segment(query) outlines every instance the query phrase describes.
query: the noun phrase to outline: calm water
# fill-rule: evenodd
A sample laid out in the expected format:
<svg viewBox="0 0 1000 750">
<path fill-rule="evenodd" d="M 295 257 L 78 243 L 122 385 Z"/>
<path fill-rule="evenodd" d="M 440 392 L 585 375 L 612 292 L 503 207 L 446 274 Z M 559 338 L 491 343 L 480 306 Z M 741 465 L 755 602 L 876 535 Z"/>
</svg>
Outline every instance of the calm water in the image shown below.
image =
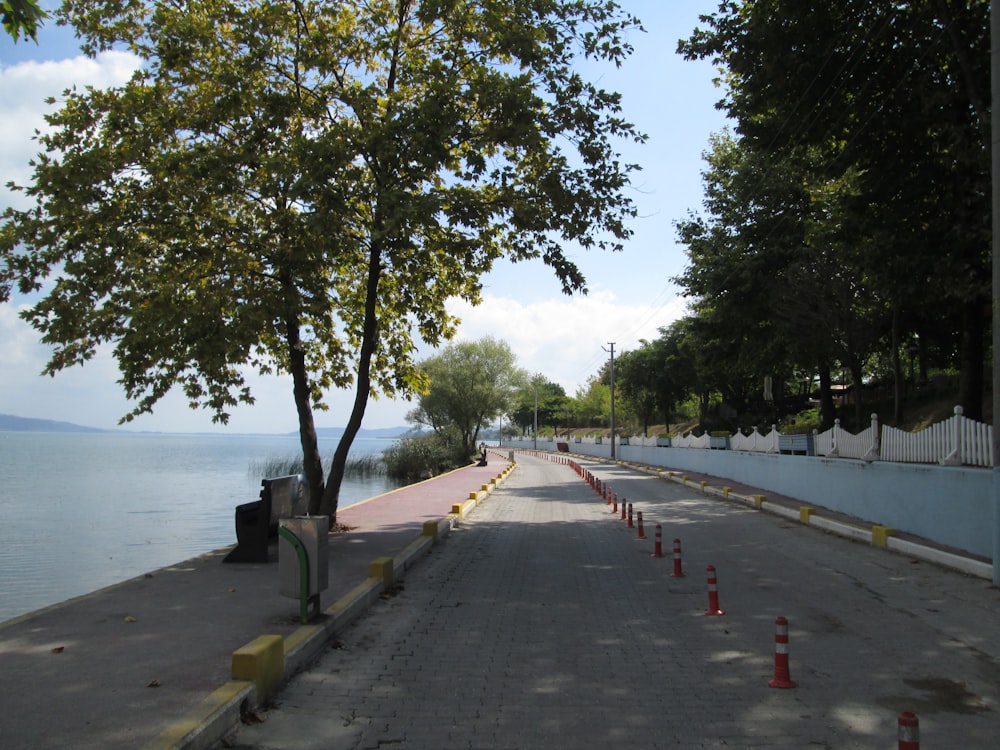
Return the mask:
<svg viewBox="0 0 1000 750">
<path fill-rule="evenodd" d="M 281 436 L 151 435 L 0 432 L 0 621 L 235 543 L 234 506 L 259 498 L 261 474 L 251 475 L 252 463 L 298 455 L 298 438 Z M 344 480 L 340 508 L 394 488 L 389 479 Z M 392 441 L 358 438 L 352 447 L 351 457 L 381 453 Z M 332 455 L 336 440 L 320 440 L 325 460 Z"/>
</svg>

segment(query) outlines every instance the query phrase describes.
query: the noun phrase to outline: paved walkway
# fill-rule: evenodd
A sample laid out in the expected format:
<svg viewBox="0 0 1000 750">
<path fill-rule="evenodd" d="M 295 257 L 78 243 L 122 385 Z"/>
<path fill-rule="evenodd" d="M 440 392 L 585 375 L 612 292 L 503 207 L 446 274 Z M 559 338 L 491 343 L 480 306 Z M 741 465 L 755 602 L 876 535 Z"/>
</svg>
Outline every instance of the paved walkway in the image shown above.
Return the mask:
<svg viewBox="0 0 1000 750">
<path fill-rule="evenodd" d="M 260 723 L 243 725 L 220 746 L 245 750 L 389 748 L 739 748 L 896 748 L 898 714 L 906 709 L 918 715 L 925 748 L 995 748 L 1000 734 L 1000 593 L 989 582 L 833 535 L 784 518 L 762 513 L 621 466 L 584 463 L 645 515 L 643 541 L 568 466 L 525 456 L 509 479 L 425 560 L 407 573 L 401 594 L 383 600 L 340 636 L 334 648 L 286 686 Z M 775 618 L 789 619 L 791 689 L 773 689 Z M 717 568 L 720 616 L 708 616 L 707 565 Z M 672 539 L 682 539 L 684 577 L 673 577 Z M 662 524 L 667 557 L 653 558 L 655 524 Z"/>
<path fill-rule="evenodd" d="M 23 750 L 58 748 L 106 750 L 147 747 L 231 677 L 231 654 L 263 633 L 287 636 L 300 628 L 298 600 L 280 597 L 276 546 L 273 542 L 269 564 L 222 564 L 226 548 L 0 624 L 0 748 Z M 473 466 L 340 510 L 337 521 L 352 528 L 348 533 L 332 535 L 329 550 L 329 587 L 321 598 L 324 610 L 367 578 L 372 559 L 395 555 L 421 534 L 423 522 L 442 518 L 507 467 L 507 462 L 493 456 L 488 467 Z"/>
</svg>

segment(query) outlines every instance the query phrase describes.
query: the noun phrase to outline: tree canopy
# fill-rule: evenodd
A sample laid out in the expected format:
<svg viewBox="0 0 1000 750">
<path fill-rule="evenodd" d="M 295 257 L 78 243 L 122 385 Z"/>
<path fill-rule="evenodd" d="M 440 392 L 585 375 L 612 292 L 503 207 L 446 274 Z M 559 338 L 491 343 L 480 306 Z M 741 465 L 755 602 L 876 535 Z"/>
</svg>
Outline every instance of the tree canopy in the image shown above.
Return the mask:
<svg viewBox="0 0 1000 750">
<path fill-rule="evenodd" d="M 830 368 L 841 364 L 859 389 L 871 375 L 872 358 L 890 361 L 899 418 L 900 349 L 908 343 L 923 352 L 952 350 L 947 362 L 961 372 L 961 402 L 969 416 L 981 415 L 986 311 L 989 304 L 990 191 L 987 93 L 989 89 L 989 4 L 986 0 L 918 2 L 871 0 L 816 4 L 784 0 L 725 1 L 678 49 L 686 57 L 711 59 L 719 65 L 725 94 L 719 104 L 733 119 L 735 133 L 716 137 L 707 158 L 705 211 L 677 224 L 691 262 L 680 279 L 697 312 L 722 325 L 731 352 L 755 351 L 757 383 L 767 374 L 783 378 L 799 366 L 816 373 L 828 385 Z"/>
<path fill-rule="evenodd" d="M 460 436 L 463 455 L 469 455 L 476 446 L 480 429 L 489 426 L 499 417 L 511 411 L 516 394 L 527 379 L 527 374 L 517 367 L 515 355 L 505 342 L 489 337 L 478 340 L 447 345 L 441 352 L 422 361 L 419 366 L 428 383 L 426 389 L 418 395 L 418 407 L 407 416 L 408 421 L 429 427 L 438 432 L 454 429 Z"/>
<path fill-rule="evenodd" d="M 220 423 L 237 403 L 253 404 L 246 373 L 290 373 L 313 512 L 335 515 L 343 469 L 370 395 L 407 396 L 425 383 L 413 360 L 418 338 L 434 346 L 453 336 L 456 322 L 444 307 L 450 297 L 479 301 L 479 278 L 498 259 L 540 258 L 554 270 L 566 293 L 585 290 L 585 279 L 563 248 L 620 249 L 635 209 L 625 192 L 633 166 L 618 160 L 615 141 L 643 138 L 620 114 L 619 96 L 583 78 L 573 63 L 584 57 L 619 66 L 629 53 L 628 34 L 640 25 L 613 2 L 373 0 L 331 3 L 314 0 L 190 0 L 183 2 L 67 1 L 58 16 L 76 28 L 89 55 L 114 47 L 129 49 L 143 64 L 121 88 L 68 90 L 48 118 L 31 183 L 22 188 L 33 206 L 6 211 L 0 234 L 0 301 L 12 286 L 44 296 L 23 315 L 54 349 L 46 373 L 86 362 L 102 344 L 112 345 L 125 392 L 135 405 L 124 420 L 152 410 L 170 388 L 181 387 L 193 408 L 207 408 Z M 328 389 L 353 387 L 356 400 L 329 470 L 325 475 L 312 420 Z"/>
</svg>

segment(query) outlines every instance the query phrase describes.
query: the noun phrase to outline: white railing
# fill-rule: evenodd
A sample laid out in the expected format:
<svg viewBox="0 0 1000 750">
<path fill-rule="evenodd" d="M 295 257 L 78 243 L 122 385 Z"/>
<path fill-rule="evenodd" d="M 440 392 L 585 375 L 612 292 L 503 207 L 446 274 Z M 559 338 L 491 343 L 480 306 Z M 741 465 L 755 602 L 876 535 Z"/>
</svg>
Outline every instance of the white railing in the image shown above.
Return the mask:
<svg viewBox="0 0 1000 750">
<path fill-rule="evenodd" d="M 749 435 L 744 435 L 738 430 L 730 439 L 730 446 L 731 450 L 754 452 L 779 453 L 779 433 L 775 425 L 772 425 L 771 431 L 766 435 L 761 434 L 755 426 Z"/>
<path fill-rule="evenodd" d="M 888 461 L 927 463 L 939 463 L 943 465 L 968 465 L 988 467 L 992 465 L 992 426 L 962 416 L 962 407 L 956 405 L 953 417 L 929 427 L 917 433 L 910 433 L 890 427 L 883 427 L 880 459 Z"/>
<path fill-rule="evenodd" d="M 832 457 L 853 458 L 869 461 L 877 460 L 880 456 L 879 448 L 880 442 L 880 435 L 877 414 L 872 413 L 871 418 L 871 425 L 863 431 L 855 435 L 844 430 L 840 425 L 840 420 L 836 418 L 834 427 L 822 433 L 814 432 L 815 454 Z"/>
<path fill-rule="evenodd" d="M 885 461 L 992 467 L 992 426 L 963 417 L 961 406 L 956 406 L 952 417 L 916 433 L 912 433 L 886 426 L 880 427 L 876 413 L 872 414 L 870 427 L 855 435 L 843 429 L 838 418 L 833 428 L 822 433 L 813 432 L 814 453 L 819 456 L 859 459 L 867 461 Z M 729 437 L 729 449 L 737 451 L 779 453 L 779 432 L 774 425 L 766 436 L 755 427 L 748 436 L 739 431 Z M 670 438 L 670 446 L 676 448 L 711 448 L 711 436 L 707 432 L 699 437 L 690 433 Z M 658 445 L 658 438 L 635 435 L 627 438 L 627 445 L 650 447 Z M 583 437 L 582 444 L 594 444 L 598 440 L 593 437 Z"/>
<path fill-rule="evenodd" d="M 695 436 L 691 433 L 676 437 L 671 440 L 671 447 L 678 448 L 703 448 L 707 449 L 711 447 L 710 442 L 711 435 L 707 432 L 700 436 Z"/>
</svg>

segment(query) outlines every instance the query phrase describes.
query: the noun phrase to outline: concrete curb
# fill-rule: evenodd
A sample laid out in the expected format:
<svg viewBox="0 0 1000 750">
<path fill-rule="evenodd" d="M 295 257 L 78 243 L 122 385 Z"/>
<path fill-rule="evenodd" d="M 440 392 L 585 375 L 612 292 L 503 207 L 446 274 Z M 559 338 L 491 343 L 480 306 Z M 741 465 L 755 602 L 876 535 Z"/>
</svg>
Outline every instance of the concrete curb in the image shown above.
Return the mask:
<svg viewBox="0 0 1000 750">
<path fill-rule="evenodd" d="M 705 481 L 694 481 L 682 472 L 616 460 L 614 464 L 697 489 L 703 494 L 716 496 L 725 500 L 784 517 L 822 530 L 925 561 L 934 563 L 976 577 L 992 580 L 993 568 L 991 564 L 910 541 L 897 538 L 893 529 L 875 524 L 870 526 L 852 524 L 821 516 L 822 510 L 808 506 L 790 507 L 779 503 L 767 501 L 767 496 L 762 494 L 743 495 L 732 492 L 728 486 L 716 487 Z M 567 454 L 576 459 L 606 464 L 613 462 L 587 455 Z"/>
<path fill-rule="evenodd" d="M 393 558 L 379 558 L 371 563 L 370 576 L 322 612 L 322 622 L 302 626 L 283 639 L 283 656 L 278 667 L 261 664 L 255 666 L 260 671 L 279 669 L 280 673 L 258 675 L 257 681 L 234 679 L 212 692 L 197 706 L 161 733 L 157 739 L 147 746 L 147 750 L 204 750 L 215 744 L 239 723 L 243 714 L 265 702 L 269 696 L 260 694 L 256 685 L 270 681 L 278 688 L 311 663 L 335 636 L 356 620 L 393 587 L 402 574 L 428 553 L 432 546 L 442 540 L 459 525 L 463 517 L 485 500 L 516 468 L 516 463 L 510 463 L 505 470 L 478 491 L 472 492 L 466 501 L 455 505 L 448 517 L 425 523 L 422 533 Z"/>
</svg>

